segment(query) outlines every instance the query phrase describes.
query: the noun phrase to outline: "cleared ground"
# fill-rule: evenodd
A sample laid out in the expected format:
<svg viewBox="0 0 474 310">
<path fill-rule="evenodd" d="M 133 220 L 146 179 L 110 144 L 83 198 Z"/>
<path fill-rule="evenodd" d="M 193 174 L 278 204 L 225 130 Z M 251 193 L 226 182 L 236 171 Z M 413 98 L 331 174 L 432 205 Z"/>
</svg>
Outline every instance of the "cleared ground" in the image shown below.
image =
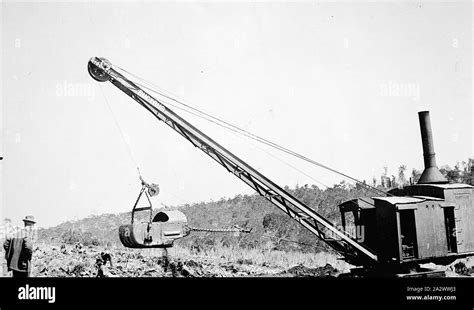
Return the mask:
<svg viewBox="0 0 474 310">
<path fill-rule="evenodd" d="M 348 272 L 352 266 L 338 259 L 336 255 L 324 252 L 316 254 L 308 253 L 296 253 L 279 251 L 247 250 L 219 247 L 203 253 L 197 253 L 179 246 L 168 249 L 168 259 L 164 258 L 162 249 L 145 249 L 139 250 L 115 247 L 110 247 L 70 245 L 40 245 L 36 247 L 34 252 L 32 276 L 37 277 L 94 277 L 98 276 L 109 277 L 262 277 L 335 277 Z M 474 258 L 456 261 L 448 266 L 427 265 L 430 267 L 445 270 L 448 277 L 470 276 L 474 275 Z M 110 255 L 112 263 L 103 259 L 106 254 Z"/>
</svg>

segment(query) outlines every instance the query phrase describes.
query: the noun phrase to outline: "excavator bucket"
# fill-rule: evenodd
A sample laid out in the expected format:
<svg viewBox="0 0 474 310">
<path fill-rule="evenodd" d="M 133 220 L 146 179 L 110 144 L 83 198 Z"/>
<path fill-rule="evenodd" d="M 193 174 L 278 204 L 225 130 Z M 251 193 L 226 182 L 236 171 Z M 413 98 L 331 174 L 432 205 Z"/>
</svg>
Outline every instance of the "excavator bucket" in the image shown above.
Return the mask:
<svg viewBox="0 0 474 310">
<path fill-rule="evenodd" d="M 156 214 L 152 222 L 146 222 L 122 225 L 119 228 L 119 236 L 122 243 L 125 247 L 134 248 L 163 248 L 172 247 L 175 240 L 186 236 L 190 233 L 190 229 L 187 226 L 187 220 L 185 215 L 180 211 L 174 210 L 176 211 L 163 211 Z"/>
</svg>

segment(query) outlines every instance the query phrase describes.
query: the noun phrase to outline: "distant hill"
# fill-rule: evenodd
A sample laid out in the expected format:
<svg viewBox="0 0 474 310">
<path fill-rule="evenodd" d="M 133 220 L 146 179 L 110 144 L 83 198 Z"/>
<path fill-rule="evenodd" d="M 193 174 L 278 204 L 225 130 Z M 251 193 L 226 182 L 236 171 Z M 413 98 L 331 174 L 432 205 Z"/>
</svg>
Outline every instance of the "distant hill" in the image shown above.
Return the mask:
<svg viewBox="0 0 474 310">
<path fill-rule="evenodd" d="M 284 250 L 319 251 L 326 246 L 305 229 L 262 197 L 255 194 L 253 195 L 238 195 L 232 198 L 215 201 L 182 205 L 175 208 L 180 210 L 186 214 L 189 226 L 204 228 L 229 228 L 234 225 L 252 229 L 251 234 L 242 233 L 237 236 L 232 233 L 217 233 L 193 232 L 187 237 L 177 241 L 180 245 L 187 246 L 213 247 L 214 245 L 235 246 L 245 248 L 253 248 L 263 246 Z M 116 214 L 105 214 L 94 216 L 90 216 L 81 220 L 65 222 L 55 227 L 39 230 L 39 241 L 47 243 L 72 243 L 121 245 L 118 236 L 118 226 L 130 222 L 131 212 Z M 298 186 L 294 189 L 286 188 L 286 190 L 335 224 L 339 223 L 339 212 L 337 207 L 339 203 L 348 199 L 365 195 L 365 190 L 358 187 L 353 187 L 344 182 L 331 188 L 323 190 L 314 185 Z M 148 212 L 139 212 L 137 219 L 146 220 Z M 155 209 L 154 214 L 159 210 Z"/>
<path fill-rule="evenodd" d="M 187 237 L 177 241 L 179 245 L 206 248 L 211 248 L 216 245 L 231 246 L 245 248 L 268 247 L 279 250 L 316 251 L 327 249 L 326 245 L 308 231 L 262 197 L 255 195 L 238 195 L 232 198 L 215 201 L 182 205 L 175 207 L 186 214 L 189 226 L 205 228 L 230 228 L 233 224 L 252 229 L 251 233 L 247 234 L 243 233 L 236 236 L 230 233 L 215 233 L 193 232 Z M 116 214 L 104 214 L 96 216 L 92 216 L 76 221 L 63 223 L 55 227 L 39 230 L 39 241 L 47 243 L 73 243 L 78 241 L 87 244 L 100 244 L 121 245 L 118 236 L 118 228 L 121 224 L 130 223 L 130 212 Z M 347 200 L 370 195 L 374 196 L 374 192 L 369 192 L 361 185 L 355 186 L 342 182 L 332 187 L 322 190 L 314 185 L 297 186 L 292 189 L 285 187 L 287 191 L 336 225 L 340 224 L 338 204 Z M 474 164 L 474 159 L 470 159 L 456 164 L 453 169 L 448 166 L 442 166 L 440 171 L 452 182 L 472 183 L 471 176 L 471 168 Z M 380 176 L 381 184 L 374 178 L 371 184 L 384 191 L 394 187 L 406 185 L 409 179 L 415 183 L 421 173 L 414 169 L 410 178 L 404 176 L 406 166 L 400 165 L 398 177 L 384 175 Z M 148 212 L 138 212 L 137 220 L 145 220 Z"/>
</svg>

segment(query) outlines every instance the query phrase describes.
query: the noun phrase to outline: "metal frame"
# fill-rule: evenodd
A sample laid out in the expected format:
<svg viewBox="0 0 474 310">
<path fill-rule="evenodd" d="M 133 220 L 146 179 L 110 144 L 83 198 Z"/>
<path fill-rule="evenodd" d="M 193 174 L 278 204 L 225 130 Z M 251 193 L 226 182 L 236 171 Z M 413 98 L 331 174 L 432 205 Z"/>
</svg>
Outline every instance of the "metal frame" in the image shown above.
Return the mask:
<svg viewBox="0 0 474 310">
<path fill-rule="evenodd" d="M 377 256 L 374 252 L 350 237 L 312 209 L 277 185 L 189 123 L 114 69 L 107 60 L 93 57 L 89 62 L 89 71 L 95 80 L 94 74 L 101 76 L 99 81 L 107 80 L 150 112 L 222 166 L 229 172 L 233 174 L 252 188 L 259 194 L 279 208 L 322 240 L 352 263 L 360 265 L 372 265 L 378 261 Z"/>
<path fill-rule="evenodd" d="M 147 191 L 145 190 L 147 189 L 146 185 L 142 184 L 142 187 L 139 194 L 137 199 L 132 209 L 131 216 L 131 224 L 135 223 L 134 222 L 134 218 L 135 212 L 140 211 L 146 210 L 150 210 L 150 216 L 149 223 L 153 222 L 152 221 L 152 215 L 153 211 L 152 208 L 152 204 Z M 144 207 L 136 208 L 137 205 L 143 193 L 145 193 L 145 195 L 149 203 L 149 205 L 148 207 Z"/>
</svg>

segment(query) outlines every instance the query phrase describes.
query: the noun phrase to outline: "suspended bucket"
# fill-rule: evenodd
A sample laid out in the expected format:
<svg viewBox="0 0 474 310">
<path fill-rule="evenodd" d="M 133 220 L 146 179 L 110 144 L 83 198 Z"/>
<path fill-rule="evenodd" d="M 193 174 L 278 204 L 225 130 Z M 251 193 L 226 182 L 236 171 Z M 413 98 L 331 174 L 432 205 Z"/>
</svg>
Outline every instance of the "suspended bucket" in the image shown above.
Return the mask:
<svg viewBox="0 0 474 310">
<path fill-rule="evenodd" d="M 171 211 L 162 211 L 156 214 L 151 222 L 146 222 L 122 225 L 119 228 L 119 236 L 122 243 L 125 247 L 134 248 L 163 248 L 172 247 L 175 240 L 182 238 L 188 235 L 190 231 L 187 226 L 187 218 L 183 212 L 176 210 Z"/>
</svg>

